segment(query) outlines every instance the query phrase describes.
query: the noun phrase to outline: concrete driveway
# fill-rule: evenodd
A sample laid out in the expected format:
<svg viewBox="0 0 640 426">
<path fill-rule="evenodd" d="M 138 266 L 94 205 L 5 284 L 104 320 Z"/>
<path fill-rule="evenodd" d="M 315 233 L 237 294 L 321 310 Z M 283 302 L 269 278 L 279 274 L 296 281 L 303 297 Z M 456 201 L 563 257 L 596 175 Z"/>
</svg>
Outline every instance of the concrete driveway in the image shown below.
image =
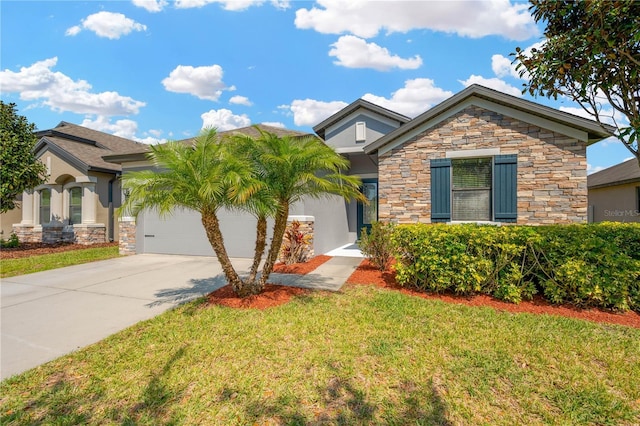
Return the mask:
<svg viewBox="0 0 640 426">
<path fill-rule="evenodd" d="M 219 263 L 212 257 L 177 256 L 145 254 L 102 261 L 10 278 L 2 279 L 0 286 L 0 332 L 0 375 L 2 380 L 100 340 L 142 320 L 148 319 L 187 300 L 209 293 L 225 284 Z M 232 259 L 238 271 L 247 270 L 250 266 L 250 259 Z"/>
<path fill-rule="evenodd" d="M 10 278 L 2 279 L 0 283 L 0 380 L 4 379 L 91 344 L 136 323 L 153 317 L 184 302 L 206 294 L 226 284 L 220 265 L 215 257 L 144 254 L 90 263 Z M 360 262 L 360 258 L 334 257 L 308 275 L 271 274 L 269 282 L 321 290 L 338 291 Z M 252 259 L 233 258 L 232 262 L 239 273 L 247 273 Z"/>
</svg>

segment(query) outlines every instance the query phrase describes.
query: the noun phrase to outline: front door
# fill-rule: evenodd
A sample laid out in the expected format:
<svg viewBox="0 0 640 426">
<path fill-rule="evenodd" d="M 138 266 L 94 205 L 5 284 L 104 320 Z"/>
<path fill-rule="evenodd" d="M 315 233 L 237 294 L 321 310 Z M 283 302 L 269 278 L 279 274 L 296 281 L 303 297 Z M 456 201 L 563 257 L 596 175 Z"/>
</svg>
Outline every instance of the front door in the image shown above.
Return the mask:
<svg viewBox="0 0 640 426">
<path fill-rule="evenodd" d="M 361 191 L 365 197 L 369 201 L 368 206 L 361 202 L 358 202 L 357 207 L 357 235 L 359 240 L 363 228 L 365 228 L 369 231 L 372 223 L 378 220 L 378 178 L 374 179 L 363 179 L 362 184 Z"/>
</svg>

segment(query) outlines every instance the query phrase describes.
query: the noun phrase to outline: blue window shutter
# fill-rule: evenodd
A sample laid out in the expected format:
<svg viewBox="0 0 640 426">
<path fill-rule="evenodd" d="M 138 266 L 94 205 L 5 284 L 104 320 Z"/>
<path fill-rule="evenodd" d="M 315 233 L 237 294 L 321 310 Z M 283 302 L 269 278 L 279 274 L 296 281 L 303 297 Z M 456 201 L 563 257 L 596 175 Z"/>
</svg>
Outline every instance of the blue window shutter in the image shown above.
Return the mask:
<svg viewBox="0 0 640 426">
<path fill-rule="evenodd" d="M 494 158 L 494 217 L 497 222 L 517 222 L 517 155 L 513 155 L 499 155 Z"/>
<path fill-rule="evenodd" d="M 436 159 L 430 161 L 431 179 L 431 218 L 432 222 L 445 222 L 451 220 L 451 159 Z"/>
</svg>

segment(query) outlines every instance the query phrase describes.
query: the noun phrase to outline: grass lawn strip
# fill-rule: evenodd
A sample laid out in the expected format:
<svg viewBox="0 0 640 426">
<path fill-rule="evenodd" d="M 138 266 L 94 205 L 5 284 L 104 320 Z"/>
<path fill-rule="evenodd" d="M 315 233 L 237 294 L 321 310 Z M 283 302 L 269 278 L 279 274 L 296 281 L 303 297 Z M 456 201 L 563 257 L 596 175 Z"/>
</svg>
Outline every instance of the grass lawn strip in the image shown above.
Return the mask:
<svg viewBox="0 0 640 426">
<path fill-rule="evenodd" d="M 119 255 L 117 244 L 105 247 L 90 248 L 33 256 L 11 259 L 2 259 L 0 262 L 0 277 L 4 278 L 32 273 L 90 262 L 118 257 Z"/>
<path fill-rule="evenodd" d="M 243 310 L 207 305 L 203 299 L 180 307 L 128 329 L 94 345 L 2 382 L 0 424 L 232 424 L 498 424 L 606 424 L 631 425 L 640 423 L 640 330 L 567 318 L 503 312 L 488 308 L 463 306 L 418 298 L 373 286 L 351 286 L 336 294 L 314 293 L 300 295 L 290 303 L 265 310 Z"/>
</svg>

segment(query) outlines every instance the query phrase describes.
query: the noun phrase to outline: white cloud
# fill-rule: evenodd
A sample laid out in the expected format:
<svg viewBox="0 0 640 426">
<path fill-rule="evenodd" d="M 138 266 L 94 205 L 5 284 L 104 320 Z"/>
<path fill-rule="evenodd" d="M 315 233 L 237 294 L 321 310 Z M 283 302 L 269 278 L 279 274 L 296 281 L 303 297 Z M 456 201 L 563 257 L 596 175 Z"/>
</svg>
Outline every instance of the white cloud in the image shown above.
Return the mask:
<svg viewBox="0 0 640 426">
<path fill-rule="evenodd" d="M 587 164 L 587 174 L 589 175 L 605 169 L 605 167 L 601 166 L 594 166 L 590 164 Z"/>
<path fill-rule="evenodd" d="M 166 90 L 178 93 L 188 93 L 201 99 L 217 101 L 224 90 L 235 90 L 235 87 L 227 87 L 222 80 L 223 76 L 223 70 L 221 66 L 217 65 L 197 67 L 179 65 L 170 73 L 169 77 L 165 78 L 162 82 Z"/>
<path fill-rule="evenodd" d="M 498 78 L 485 78 L 481 76 L 472 75 L 466 80 L 458 80 L 466 87 L 475 84 L 481 85 L 510 95 L 518 97 L 522 97 L 522 93 L 520 89 L 510 85 L 504 81 Z"/>
<path fill-rule="evenodd" d="M 506 38 L 516 40 L 525 40 L 538 34 L 538 30 L 526 4 L 511 4 L 510 0 L 433 2 L 429 1 L 409 1 L 405 2 L 354 0 L 318 0 L 317 4 L 321 7 L 303 8 L 296 11 L 295 26 L 302 29 L 310 29 L 327 34 L 338 34 L 348 32 L 361 37 L 368 38 L 376 36 L 380 31 L 393 32 L 405 32 L 416 29 L 425 29 L 450 33 L 475 38 L 491 35 L 500 35 Z"/>
<path fill-rule="evenodd" d="M 67 29 L 65 33 L 66 36 L 74 36 L 81 32 L 82 30 L 82 28 L 80 26 L 76 25 Z"/>
<path fill-rule="evenodd" d="M 330 46 L 334 47 L 330 50 L 329 55 L 337 58 L 334 64 L 343 66 L 349 68 L 372 68 L 381 71 L 386 71 L 392 68 L 409 69 L 418 69 L 422 64 L 422 60 L 419 55 L 406 59 L 391 54 L 388 49 L 382 47 L 374 43 L 367 43 L 364 39 L 350 35 L 346 35 L 339 38 L 338 41 Z"/>
<path fill-rule="evenodd" d="M 98 36 L 113 39 L 117 39 L 134 31 L 146 31 L 147 27 L 131 19 L 120 13 L 102 11 L 88 16 L 82 20 L 81 26 L 75 26 L 68 28 L 65 34 L 68 36 L 74 36 L 81 32 L 82 28 L 92 31 Z"/>
<path fill-rule="evenodd" d="M 268 126 L 280 128 L 286 128 L 285 124 L 281 122 L 262 122 L 261 124 Z"/>
<path fill-rule="evenodd" d="M 151 129 L 146 133 L 148 133 L 155 137 L 159 137 L 161 136 L 163 132 L 162 130 L 155 129 Z"/>
<path fill-rule="evenodd" d="M 107 116 L 98 116 L 93 120 L 88 117 L 82 121 L 81 126 L 89 128 L 121 137 L 129 139 L 135 139 L 135 135 L 138 129 L 138 123 L 132 120 L 128 119 L 117 120 L 113 124 Z"/>
<path fill-rule="evenodd" d="M 247 97 L 243 96 L 235 95 L 237 96 L 234 96 L 229 99 L 229 103 L 234 104 L 249 106 L 253 105 L 253 104 Z"/>
<path fill-rule="evenodd" d="M 165 0 L 131 0 L 135 6 L 143 8 L 150 12 L 154 13 L 162 11 L 169 3 Z"/>
<path fill-rule="evenodd" d="M 607 109 L 602 109 L 600 112 L 600 120 L 605 123 L 615 126 L 628 126 L 629 122 L 626 116 L 620 112 L 611 108 Z M 581 107 L 571 107 L 561 106 L 558 110 L 565 112 L 585 118 L 595 120 L 594 116 L 585 110 Z M 606 104 L 606 101 L 603 102 Z"/>
<path fill-rule="evenodd" d="M 294 123 L 298 126 L 313 126 L 340 110 L 348 105 L 347 103 L 340 101 L 325 102 L 309 99 L 303 100 L 294 100 L 288 108 L 293 113 L 294 119 Z M 279 106 L 278 109 L 284 109 L 283 106 Z"/>
<path fill-rule="evenodd" d="M 529 74 L 525 71 L 521 78 L 520 74 L 520 70 L 516 70 L 517 63 L 512 63 L 512 59 L 511 59 L 499 54 L 492 55 L 492 69 L 496 76 L 501 77 L 510 76 L 517 79 L 529 80 Z M 527 55 L 531 54 L 532 49 L 540 49 L 546 41 L 540 41 L 542 42 L 537 42 L 524 49 L 524 51 Z"/>
<path fill-rule="evenodd" d="M 452 96 L 452 92 L 444 90 L 435 86 L 433 80 L 426 78 L 419 78 L 405 81 L 405 86 L 392 93 L 391 99 L 371 94 L 364 94 L 363 99 L 396 112 L 412 117 L 416 116 L 437 104 Z"/>
<path fill-rule="evenodd" d="M 20 99 L 30 101 L 43 100 L 43 104 L 55 111 L 68 111 L 81 114 L 91 114 L 107 116 L 137 114 L 140 108 L 145 106 L 145 103 L 111 91 L 98 93 L 90 93 L 92 86 L 84 80 L 74 80 L 60 72 L 55 72 L 50 69 L 57 65 L 58 57 L 48 59 L 37 62 L 28 67 L 22 67 L 19 72 L 5 70 L 0 72 L 0 85 L 4 93 L 19 93 Z"/>
<path fill-rule="evenodd" d="M 201 117 L 203 121 L 203 128 L 214 127 L 219 131 L 225 131 L 248 126 L 251 125 L 251 121 L 246 114 L 238 115 L 233 114 L 233 112 L 227 109 L 221 109 L 219 110 L 211 110 L 202 114 Z"/>
<path fill-rule="evenodd" d="M 176 0 L 175 5 L 176 8 L 197 8 L 216 3 L 221 5 L 224 10 L 233 11 L 242 11 L 254 6 L 259 6 L 263 4 L 265 0 Z M 270 4 L 279 9 L 285 9 L 289 8 L 290 4 L 289 0 L 272 0 Z"/>
</svg>

